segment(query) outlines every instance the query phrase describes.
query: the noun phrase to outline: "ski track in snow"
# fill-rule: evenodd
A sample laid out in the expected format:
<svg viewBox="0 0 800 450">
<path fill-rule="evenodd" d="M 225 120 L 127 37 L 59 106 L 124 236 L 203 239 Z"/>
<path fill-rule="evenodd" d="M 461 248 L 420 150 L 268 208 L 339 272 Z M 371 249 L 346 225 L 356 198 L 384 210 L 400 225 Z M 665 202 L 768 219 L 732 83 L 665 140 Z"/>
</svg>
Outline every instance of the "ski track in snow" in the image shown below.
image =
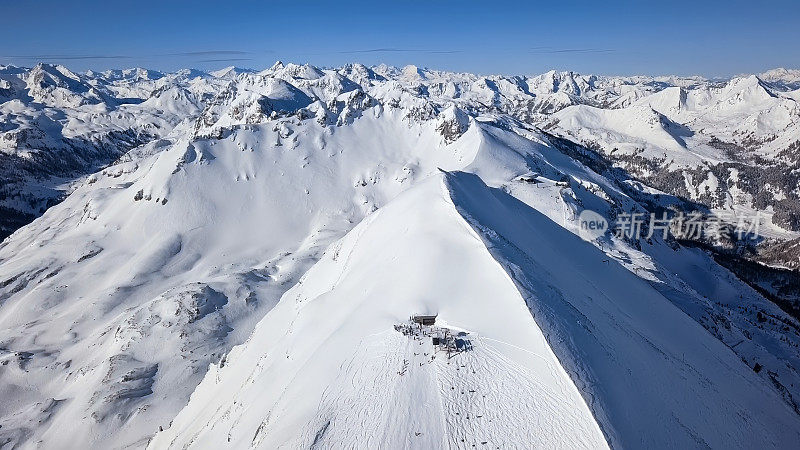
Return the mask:
<svg viewBox="0 0 800 450">
<path fill-rule="evenodd" d="M 263 320 L 247 343 L 235 349 L 225 367 L 212 370 L 168 430 L 155 436 L 151 448 L 206 447 L 228 442 L 232 445 L 271 448 L 317 447 L 322 448 L 511 448 L 522 445 L 556 448 L 603 448 L 603 435 L 573 383 L 547 345 L 514 285 L 450 202 L 440 176 L 402 195 L 397 206 L 375 213 L 327 251 L 325 255 Z M 419 307 L 442 311 L 442 326 L 448 327 L 446 316 L 459 322 L 458 330 L 478 328 L 463 339 L 474 339 L 472 349 L 449 358 L 440 350 L 433 359 L 431 337 L 413 338 L 392 330 L 392 322 Z M 431 276 L 432 268 L 452 267 L 451 271 L 436 269 L 440 277 Z M 374 245 L 385 236 L 395 236 L 382 246 Z M 422 268 L 408 262 L 425 261 Z"/>
<path fill-rule="evenodd" d="M 473 350 L 455 354 L 449 359 L 444 351 L 436 351 L 428 337 L 411 338 L 392 331 L 368 337 L 340 368 L 335 382 L 326 389 L 321 399 L 318 415 L 303 431 L 306 442 L 313 442 L 312 448 L 329 448 L 341 445 L 351 448 L 381 448 L 389 441 L 407 448 L 513 448 L 522 445 L 538 448 L 592 448 L 590 441 L 563 440 L 564 436 L 590 436 L 593 430 L 565 428 L 581 422 L 563 400 L 568 394 L 563 388 L 547 386 L 531 376 L 529 371 L 498 351 L 497 347 L 511 347 L 524 354 L 525 350 L 491 339 L 471 335 Z M 545 359 L 534 353 L 529 353 L 530 358 Z M 551 417 L 564 418 L 558 421 L 544 420 Z"/>
</svg>

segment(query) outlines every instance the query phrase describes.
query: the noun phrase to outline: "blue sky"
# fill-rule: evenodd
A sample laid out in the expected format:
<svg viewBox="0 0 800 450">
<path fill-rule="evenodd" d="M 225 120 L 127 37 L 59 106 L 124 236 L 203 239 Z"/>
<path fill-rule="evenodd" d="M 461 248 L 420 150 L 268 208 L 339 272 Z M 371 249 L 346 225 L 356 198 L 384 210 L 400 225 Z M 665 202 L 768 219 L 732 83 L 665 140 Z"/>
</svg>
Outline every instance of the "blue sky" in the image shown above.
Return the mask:
<svg viewBox="0 0 800 450">
<path fill-rule="evenodd" d="M 481 73 L 532 74 L 553 69 L 602 74 L 665 74 L 719 76 L 761 71 L 776 67 L 800 68 L 800 1 L 643 1 L 616 2 L 588 1 L 507 2 L 503 1 L 451 1 L 227 2 L 169 0 L 155 1 L 92 1 L 6 0 L 0 9 L 0 63 L 30 66 L 39 61 L 62 63 L 75 70 L 117 68 L 140 66 L 167 71 L 186 67 L 213 69 L 233 65 L 260 69 L 280 60 L 334 67 L 348 62 L 408 64 L 439 69 Z"/>
</svg>

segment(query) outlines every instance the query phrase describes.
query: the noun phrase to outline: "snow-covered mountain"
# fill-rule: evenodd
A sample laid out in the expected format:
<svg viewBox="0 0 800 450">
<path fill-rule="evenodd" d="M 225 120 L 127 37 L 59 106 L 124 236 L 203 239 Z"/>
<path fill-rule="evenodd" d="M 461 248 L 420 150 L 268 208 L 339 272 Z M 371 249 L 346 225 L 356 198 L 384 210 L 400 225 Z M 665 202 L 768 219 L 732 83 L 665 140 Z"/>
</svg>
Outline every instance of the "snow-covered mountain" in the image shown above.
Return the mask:
<svg viewBox="0 0 800 450">
<path fill-rule="evenodd" d="M 280 103 L 272 89 L 312 89 L 323 105 L 307 110 L 313 114 L 339 113 L 340 106 L 324 102 L 358 102 L 354 99 L 335 98 L 341 94 L 362 92 L 373 101 L 406 108 L 414 118 L 429 119 L 448 109 L 475 116 L 485 114 L 510 117 L 602 151 L 605 157 L 663 191 L 724 208 L 742 207 L 768 211 L 773 222 L 785 230 L 800 231 L 800 211 L 796 209 L 798 152 L 800 80 L 796 70 L 779 69 L 725 81 L 675 77 L 605 77 L 553 71 L 532 77 L 484 76 L 434 71 L 410 66 L 404 68 L 351 66 L 325 72 L 313 67 L 279 63 L 261 72 L 231 67 L 208 74 L 192 69 L 169 74 L 143 69 L 134 69 L 76 74 L 63 67 L 41 64 L 31 69 L 8 66 L 0 67 L 0 113 L 2 120 L 0 143 L 3 186 L 0 206 L 6 214 L 0 226 L 1 237 L 33 219 L 71 190 L 70 182 L 103 167 L 131 149 L 169 135 L 182 122 L 194 122 L 199 115 L 220 127 L 256 121 L 272 113 L 275 105 L 257 103 L 256 98 L 265 97 Z M 224 108 L 238 116 L 224 120 L 212 116 Z M 186 133 L 180 126 L 175 134 Z"/>
<path fill-rule="evenodd" d="M 0 237 L 5 237 L 17 228 L 39 216 L 49 207 L 61 200 L 75 181 L 108 165 L 129 150 L 167 135 L 182 122 L 190 120 L 202 106 L 203 95 L 210 95 L 201 88 L 190 88 L 192 84 L 176 74 L 167 76 L 141 69 L 82 75 L 74 73 L 64 67 L 40 64 L 30 70 L 0 65 L 0 212 Z"/>
<path fill-rule="evenodd" d="M 800 95 L 796 71 L 779 70 L 727 80 L 669 77 L 603 77 L 554 72 L 532 77 L 486 76 L 355 64 L 336 69 L 280 63 L 260 72 L 231 68 L 208 74 L 190 69 L 170 74 L 140 69 L 77 74 L 59 66 L 0 67 L 1 224 L 9 235 L 0 248 L 0 445 L 53 448 L 315 447 L 545 446 L 550 447 L 789 447 L 800 438 L 800 283 L 797 272 Z M 611 221 L 623 214 L 689 207 L 704 211 L 761 211 L 771 219 L 758 246 L 704 239 L 692 243 L 656 236 L 641 239 L 580 233 L 579 214 L 588 209 Z M 463 334 L 471 349 L 448 358 L 433 348 L 429 337 L 401 332 L 409 315 L 438 313 L 437 330 Z"/>
<path fill-rule="evenodd" d="M 328 251 L 263 320 L 247 343 L 234 349 L 219 366 L 213 368 L 169 429 L 152 441 L 152 448 L 282 446 L 429 448 L 486 445 L 497 447 L 600 448 L 611 447 L 662 446 L 686 447 L 788 446 L 798 438 L 798 417 L 736 355 L 652 287 L 619 264 L 604 266 L 605 255 L 503 190 L 487 187 L 477 175 L 458 172 L 432 178 L 404 193 L 366 219 Z M 432 359 L 428 340 L 411 340 L 392 330 L 408 311 L 434 312 L 448 328 L 467 331 L 474 349 L 461 357 Z M 582 399 L 575 383 L 583 387 Z"/>
</svg>

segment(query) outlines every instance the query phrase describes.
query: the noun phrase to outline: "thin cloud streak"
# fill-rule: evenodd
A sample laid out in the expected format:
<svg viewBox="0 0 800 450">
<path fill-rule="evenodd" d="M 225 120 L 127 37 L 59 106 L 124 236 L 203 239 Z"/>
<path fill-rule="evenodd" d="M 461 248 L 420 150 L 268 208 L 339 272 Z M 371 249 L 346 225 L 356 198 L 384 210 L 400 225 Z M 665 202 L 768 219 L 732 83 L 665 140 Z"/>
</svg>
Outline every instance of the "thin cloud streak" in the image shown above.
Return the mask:
<svg viewBox="0 0 800 450">
<path fill-rule="evenodd" d="M 55 59 L 66 60 L 91 60 L 114 59 L 130 59 L 130 56 L 120 55 L 65 55 L 51 54 L 49 55 L 13 55 L 1 56 L 4 58 L 12 58 L 38 60 L 51 60 Z"/>
<path fill-rule="evenodd" d="M 233 50 L 212 50 L 210 51 L 203 51 L 183 52 L 173 53 L 162 55 L 153 55 L 156 56 L 213 56 L 236 55 L 246 55 L 252 52 Z"/>
<path fill-rule="evenodd" d="M 612 49 L 584 48 L 568 48 L 568 49 L 548 47 L 534 47 L 529 50 L 529 53 L 546 54 L 573 53 L 609 53 L 617 51 Z"/>
<path fill-rule="evenodd" d="M 233 50 L 213 50 L 209 51 L 201 51 L 183 52 L 160 54 L 126 55 L 115 54 L 111 55 L 105 55 L 57 54 L 19 55 L 0 55 L 3 58 L 11 58 L 37 60 L 51 60 L 55 59 L 66 60 L 92 60 L 115 59 L 142 59 L 183 56 L 184 57 L 200 57 L 204 56 L 208 57 L 217 56 L 230 56 L 251 55 L 253 52 Z M 275 53 L 271 51 L 264 51 L 263 53 Z"/>
<path fill-rule="evenodd" d="M 254 59 L 252 58 L 223 58 L 219 59 L 209 59 L 194 61 L 197 63 L 205 63 L 226 62 L 234 62 L 251 61 Z"/>
<path fill-rule="evenodd" d="M 368 49 L 344 51 L 336 52 L 340 54 L 352 54 L 375 53 L 418 53 L 441 54 L 449 54 L 462 53 L 462 50 L 438 50 L 416 49 L 387 48 L 377 48 L 375 49 Z"/>
</svg>

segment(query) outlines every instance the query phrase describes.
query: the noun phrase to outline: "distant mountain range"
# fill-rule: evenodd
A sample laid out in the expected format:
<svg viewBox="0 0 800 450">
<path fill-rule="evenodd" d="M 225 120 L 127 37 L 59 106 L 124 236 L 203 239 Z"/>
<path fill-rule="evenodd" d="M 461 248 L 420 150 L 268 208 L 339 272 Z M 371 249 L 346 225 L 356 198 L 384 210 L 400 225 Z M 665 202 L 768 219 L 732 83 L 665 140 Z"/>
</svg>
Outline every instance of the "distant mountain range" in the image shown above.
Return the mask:
<svg viewBox="0 0 800 450">
<path fill-rule="evenodd" d="M 800 435 L 800 71 L 781 69 L 723 80 L 694 77 L 608 77 L 553 71 L 535 76 L 484 76 L 407 67 L 348 65 L 334 70 L 279 62 L 262 72 L 232 67 L 210 73 L 190 69 L 169 73 L 138 69 L 75 73 L 62 66 L 0 67 L 0 285 L 0 446 L 79 448 L 356 447 L 603 447 L 791 447 Z M 685 237 L 674 227 L 662 235 L 645 222 L 637 236 L 612 232 L 627 217 L 661 217 L 665 214 L 719 220 L 717 232 Z M 449 360 L 425 338 L 396 332 L 414 314 L 437 314 L 438 332 L 464 333 L 472 349 Z M 588 211 L 610 227 L 590 236 L 581 227 Z"/>
</svg>

